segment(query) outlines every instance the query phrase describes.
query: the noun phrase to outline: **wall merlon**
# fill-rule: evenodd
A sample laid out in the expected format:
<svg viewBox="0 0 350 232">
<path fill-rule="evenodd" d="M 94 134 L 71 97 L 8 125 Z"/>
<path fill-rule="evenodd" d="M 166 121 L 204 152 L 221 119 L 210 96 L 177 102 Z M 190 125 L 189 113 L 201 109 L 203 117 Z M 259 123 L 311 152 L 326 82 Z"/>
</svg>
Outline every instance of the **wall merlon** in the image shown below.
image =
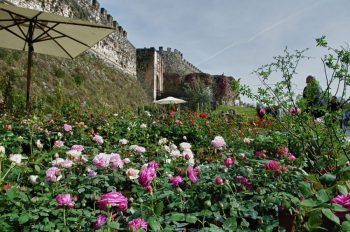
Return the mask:
<svg viewBox="0 0 350 232">
<path fill-rule="evenodd" d="M 167 50 L 167 52 L 172 52 L 172 49 L 168 47 Z"/>
<path fill-rule="evenodd" d="M 163 47 L 161 45 L 159 48 L 159 52 L 162 52 L 163 51 Z"/>
<path fill-rule="evenodd" d="M 124 30 L 123 33 L 123 35 L 126 39 L 127 37 L 127 31 Z"/>
<path fill-rule="evenodd" d="M 113 27 L 116 28 L 119 26 L 119 25 L 117 21 L 113 21 Z"/>
<path fill-rule="evenodd" d="M 92 5 L 95 10 L 101 9 L 100 8 L 100 3 L 96 0 L 92 0 Z"/>
<path fill-rule="evenodd" d="M 110 24 L 111 23 L 113 22 L 113 18 L 109 13 L 107 16 L 107 20 Z"/>
<path fill-rule="evenodd" d="M 101 16 L 106 17 L 107 13 L 107 10 L 105 8 L 101 8 L 100 10 Z"/>
<path fill-rule="evenodd" d="M 118 26 L 118 30 L 121 34 L 123 31 L 123 27 L 122 26 Z"/>
</svg>

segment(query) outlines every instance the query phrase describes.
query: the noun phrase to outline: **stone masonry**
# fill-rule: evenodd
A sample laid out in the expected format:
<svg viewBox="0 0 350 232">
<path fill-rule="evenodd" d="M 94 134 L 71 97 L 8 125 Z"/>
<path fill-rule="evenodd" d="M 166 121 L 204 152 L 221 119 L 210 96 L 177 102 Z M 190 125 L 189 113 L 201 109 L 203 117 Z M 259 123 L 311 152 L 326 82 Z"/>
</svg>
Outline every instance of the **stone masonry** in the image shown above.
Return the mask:
<svg viewBox="0 0 350 232">
<path fill-rule="evenodd" d="M 108 64 L 120 70 L 133 76 L 136 76 L 136 49 L 127 38 L 127 32 L 113 18 L 107 11 L 105 8 L 100 8 L 100 3 L 96 0 L 77 0 L 73 1 L 53 0 L 6 0 L 17 6 L 58 14 L 67 17 L 77 18 L 113 27 L 117 30 L 88 51 L 103 59 Z"/>
</svg>

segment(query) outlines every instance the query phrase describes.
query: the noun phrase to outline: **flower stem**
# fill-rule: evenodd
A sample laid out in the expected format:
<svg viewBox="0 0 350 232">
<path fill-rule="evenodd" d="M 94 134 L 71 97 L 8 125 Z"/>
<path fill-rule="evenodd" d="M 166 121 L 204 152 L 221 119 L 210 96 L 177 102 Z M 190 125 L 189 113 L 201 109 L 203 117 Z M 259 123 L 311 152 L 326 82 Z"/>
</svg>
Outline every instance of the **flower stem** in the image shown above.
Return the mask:
<svg viewBox="0 0 350 232">
<path fill-rule="evenodd" d="M 64 206 L 63 208 L 63 216 L 64 222 L 64 226 L 67 227 L 66 221 L 66 217 L 65 212 L 66 208 Z"/>
</svg>

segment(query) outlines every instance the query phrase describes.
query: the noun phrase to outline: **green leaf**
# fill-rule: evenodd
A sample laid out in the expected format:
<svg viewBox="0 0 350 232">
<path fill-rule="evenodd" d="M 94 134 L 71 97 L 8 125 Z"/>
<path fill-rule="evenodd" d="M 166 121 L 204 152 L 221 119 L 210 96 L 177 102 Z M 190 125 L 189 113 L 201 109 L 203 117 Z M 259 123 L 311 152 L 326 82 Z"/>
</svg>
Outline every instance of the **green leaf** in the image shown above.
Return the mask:
<svg viewBox="0 0 350 232">
<path fill-rule="evenodd" d="M 347 195 L 348 194 L 348 190 L 347 190 L 346 186 L 342 185 L 338 185 L 337 188 L 339 192 L 343 195 Z"/>
<path fill-rule="evenodd" d="M 315 201 L 311 199 L 307 199 L 301 202 L 302 207 L 303 206 L 308 207 L 314 207 L 318 205 L 319 204 Z"/>
<path fill-rule="evenodd" d="M 107 225 L 111 228 L 114 229 L 119 229 L 120 228 L 120 224 L 117 222 L 111 222 Z"/>
<path fill-rule="evenodd" d="M 350 231 L 350 221 L 344 221 L 342 224 L 342 231 Z"/>
<path fill-rule="evenodd" d="M 339 225 L 340 225 L 340 221 L 338 217 L 329 209 L 325 208 L 323 208 L 322 211 L 323 214 L 329 219 Z"/>
<path fill-rule="evenodd" d="M 163 202 L 159 202 L 156 206 L 154 210 L 155 214 L 159 216 L 161 215 L 164 209 L 164 205 Z"/>
<path fill-rule="evenodd" d="M 192 224 L 196 223 L 197 219 L 197 217 L 192 215 L 187 214 L 186 217 L 185 221 L 189 223 L 193 223 Z"/>
<path fill-rule="evenodd" d="M 327 190 L 322 189 L 320 190 L 316 193 L 316 195 L 317 199 L 323 203 L 324 202 L 328 202 L 330 198 L 330 197 L 326 191 Z"/>
<path fill-rule="evenodd" d="M 223 226 L 224 229 L 230 231 L 235 231 L 237 228 L 237 221 L 235 217 L 230 217 L 232 218 L 228 218 L 224 221 Z"/>
<path fill-rule="evenodd" d="M 18 219 L 19 224 L 23 224 L 27 222 L 28 220 L 29 222 L 29 218 L 30 219 L 28 214 L 22 214 Z"/>
<path fill-rule="evenodd" d="M 18 190 L 16 188 L 12 188 L 6 191 L 6 195 L 9 200 L 14 200 L 16 198 Z"/>
<path fill-rule="evenodd" d="M 181 213 L 172 213 L 170 217 L 170 220 L 173 221 L 185 221 L 185 214 Z"/>
<path fill-rule="evenodd" d="M 340 212 L 347 212 L 348 210 L 348 209 L 343 207 L 343 206 L 336 204 L 331 204 L 331 208 L 333 211 Z"/>
<path fill-rule="evenodd" d="M 310 196 L 311 196 L 312 192 L 310 183 L 305 182 L 301 182 L 299 185 L 299 187 L 302 193 L 306 198 Z"/>
<path fill-rule="evenodd" d="M 158 219 L 154 217 L 150 217 L 148 220 L 148 223 L 152 231 L 159 231 L 161 230 L 161 226 L 158 220 L 156 220 Z"/>
<path fill-rule="evenodd" d="M 34 165 L 34 169 L 39 173 L 40 171 L 40 167 L 38 165 Z"/>
</svg>

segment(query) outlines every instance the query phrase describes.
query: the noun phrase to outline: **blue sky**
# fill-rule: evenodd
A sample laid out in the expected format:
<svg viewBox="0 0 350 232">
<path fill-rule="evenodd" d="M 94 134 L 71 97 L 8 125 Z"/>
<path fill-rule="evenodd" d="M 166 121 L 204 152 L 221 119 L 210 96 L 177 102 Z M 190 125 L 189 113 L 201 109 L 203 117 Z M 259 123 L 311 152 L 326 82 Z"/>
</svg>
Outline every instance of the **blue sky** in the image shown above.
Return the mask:
<svg viewBox="0 0 350 232">
<path fill-rule="evenodd" d="M 320 57 L 328 51 L 316 47 L 315 38 L 325 35 L 330 45 L 334 47 L 347 46 L 350 39 L 350 13 L 350 0 L 175 0 L 99 0 L 100 3 L 128 33 L 128 38 L 137 48 L 162 46 L 180 50 L 186 59 L 204 72 L 212 74 L 224 74 L 243 79 L 242 82 L 250 85 L 254 88 L 261 84 L 256 76 L 252 72 L 260 66 L 271 62 L 274 56 L 281 55 L 287 46 L 290 51 L 309 48 L 307 55 L 313 58 L 303 62 L 299 66 L 295 81 L 296 92 L 301 92 L 305 84 L 305 78 L 309 73 L 317 76 L 322 85 L 326 85 L 323 68 Z"/>
</svg>

